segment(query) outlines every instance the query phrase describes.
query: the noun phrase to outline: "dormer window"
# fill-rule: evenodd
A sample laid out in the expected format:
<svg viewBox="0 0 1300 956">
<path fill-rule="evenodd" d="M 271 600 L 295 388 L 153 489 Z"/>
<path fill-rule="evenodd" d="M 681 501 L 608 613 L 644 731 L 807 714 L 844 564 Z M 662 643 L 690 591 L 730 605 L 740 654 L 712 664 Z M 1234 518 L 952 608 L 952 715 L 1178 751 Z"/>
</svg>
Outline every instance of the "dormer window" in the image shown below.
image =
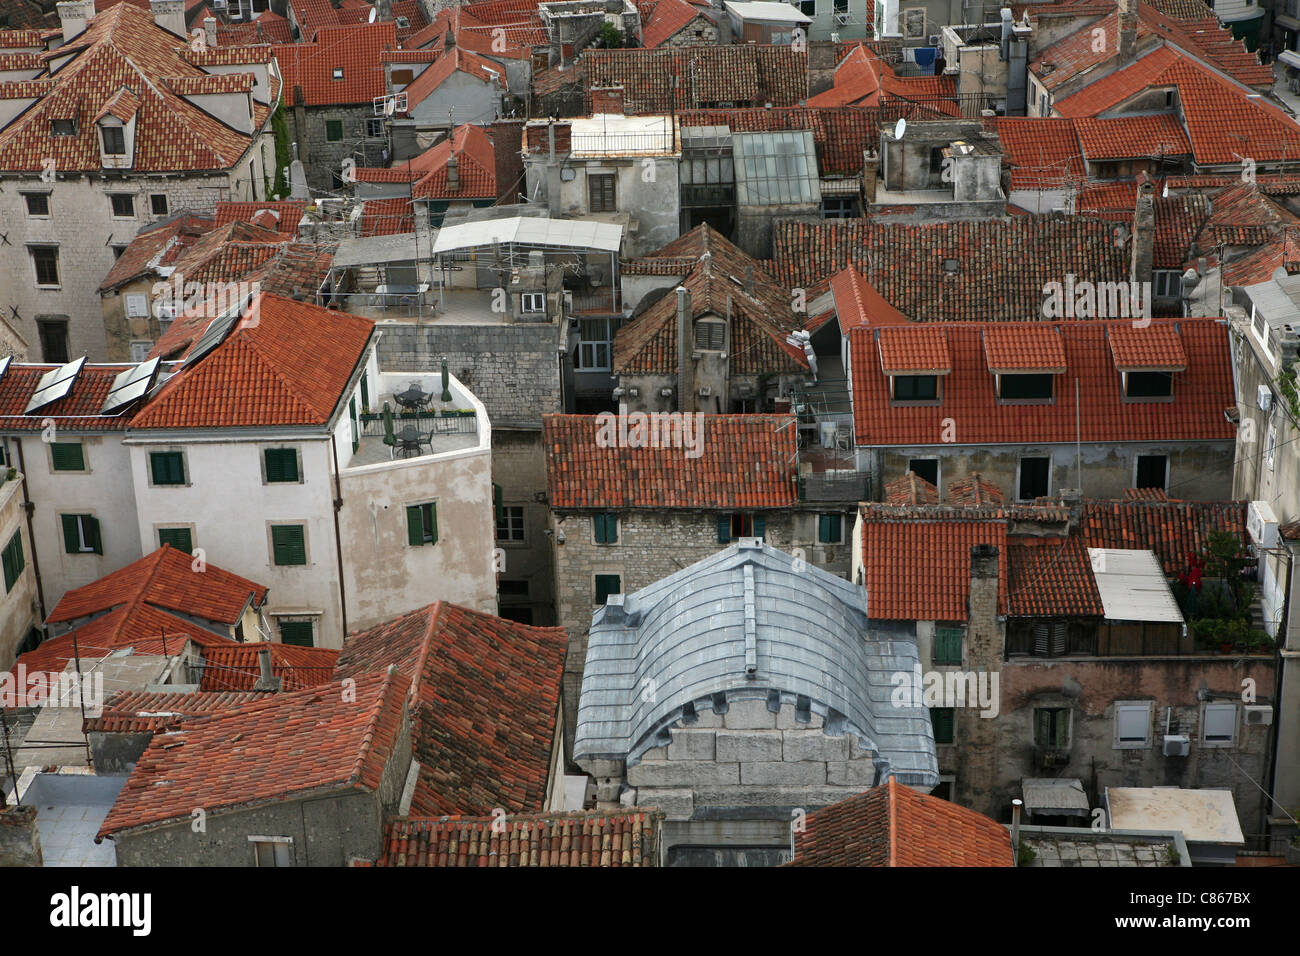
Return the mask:
<svg viewBox="0 0 1300 956">
<path fill-rule="evenodd" d="M 695 350 L 721 351 L 725 346 L 726 326 L 725 322 L 712 319 L 703 319 L 696 322 L 695 327 Z"/>
<path fill-rule="evenodd" d="M 76 136 L 76 124 L 75 120 L 69 119 L 56 119 L 51 121 L 51 135 L 58 136 Z"/>
<path fill-rule="evenodd" d="M 122 126 L 106 126 L 101 126 L 101 132 L 103 143 L 103 153 L 110 156 L 120 156 L 126 154 L 125 132 Z"/>
<path fill-rule="evenodd" d="M 1108 334 L 1116 368 L 1120 374 L 1122 394 L 1126 401 L 1172 401 L 1174 375 L 1187 369 L 1187 359 L 1177 323 L 1160 323 L 1139 327 L 1123 324 L 1111 327 Z"/>
<path fill-rule="evenodd" d="M 1050 374 L 1002 374 L 997 376 L 998 382 L 998 398 L 1005 401 L 1051 401 L 1054 396 L 1053 388 L 1054 376 Z"/>
<path fill-rule="evenodd" d="M 403 16 L 395 17 L 395 22 L 398 29 L 405 29 L 409 28 L 410 24 L 409 18 Z"/>
<path fill-rule="evenodd" d="M 892 393 L 893 400 L 901 402 L 920 401 L 936 401 L 939 397 L 939 375 L 897 375 L 891 377 Z"/>
<path fill-rule="evenodd" d="M 340 80 L 344 78 L 344 71 L 342 67 L 334 67 L 332 74 L 332 78 L 336 80 Z"/>
<path fill-rule="evenodd" d="M 939 328 L 918 325 L 882 328 L 876 333 L 882 373 L 889 378 L 891 400 L 898 404 L 938 404 L 942 398 L 941 378 L 952 372 L 952 362 L 948 352 L 945 333 Z"/>
<path fill-rule="evenodd" d="M 1169 372 L 1149 371 L 1134 371 L 1123 373 L 1125 397 L 1135 399 L 1168 398 L 1173 396 L 1173 374 Z"/>
</svg>

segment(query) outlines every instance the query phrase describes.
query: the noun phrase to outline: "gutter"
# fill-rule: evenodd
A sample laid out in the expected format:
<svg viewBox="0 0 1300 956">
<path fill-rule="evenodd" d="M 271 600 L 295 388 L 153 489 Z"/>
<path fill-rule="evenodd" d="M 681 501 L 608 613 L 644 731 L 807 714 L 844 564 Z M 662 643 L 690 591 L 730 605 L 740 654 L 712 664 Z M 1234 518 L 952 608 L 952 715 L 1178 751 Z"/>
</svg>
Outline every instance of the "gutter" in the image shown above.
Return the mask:
<svg viewBox="0 0 1300 956">
<path fill-rule="evenodd" d="M 345 639 L 348 632 L 346 608 L 346 586 L 344 574 L 343 556 L 339 514 L 343 505 L 340 474 L 337 462 L 336 436 L 331 435 L 330 440 L 334 470 L 335 492 L 335 497 L 333 501 L 333 516 L 336 544 L 336 555 L 339 579 L 340 603 L 343 636 Z"/>
</svg>

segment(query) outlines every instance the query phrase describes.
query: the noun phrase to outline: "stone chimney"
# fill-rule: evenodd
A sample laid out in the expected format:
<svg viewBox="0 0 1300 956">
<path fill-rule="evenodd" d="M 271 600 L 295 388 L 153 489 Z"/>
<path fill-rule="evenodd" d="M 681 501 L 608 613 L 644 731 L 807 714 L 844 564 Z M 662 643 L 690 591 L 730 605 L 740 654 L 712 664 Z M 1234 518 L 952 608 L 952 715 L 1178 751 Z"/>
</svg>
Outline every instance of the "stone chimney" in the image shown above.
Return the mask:
<svg viewBox="0 0 1300 956">
<path fill-rule="evenodd" d="M 393 19 L 392 6 L 392 0 L 374 0 L 373 5 L 376 11 L 376 21 L 388 21 Z"/>
<path fill-rule="evenodd" d="M 255 682 L 253 690 L 259 692 L 275 692 L 281 689 L 281 680 L 273 675 L 271 655 L 269 642 L 264 642 L 259 652 L 259 679 Z"/>
<path fill-rule="evenodd" d="M 69 0 L 56 4 L 62 31 L 62 43 L 66 44 L 86 30 L 89 23 L 94 18 L 94 0 Z"/>
<path fill-rule="evenodd" d="M 624 115 L 624 88 L 620 86 L 611 86 L 607 87 L 593 87 L 591 91 L 592 101 L 592 107 L 591 111 L 593 115 L 605 114 L 616 115 Z"/>
<path fill-rule="evenodd" d="M 877 174 L 879 166 L 879 153 L 874 150 L 866 150 L 863 154 L 862 179 L 862 187 L 864 202 L 868 204 L 874 204 L 876 199 L 877 179 Z"/>
<path fill-rule="evenodd" d="M 1121 68 L 1132 63 L 1136 57 L 1138 18 L 1136 11 L 1131 11 L 1127 9 L 1128 4 L 1121 0 L 1120 12 L 1118 20 L 1119 30 L 1117 53 L 1118 66 Z"/>
<path fill-rule="evenodd" d="M 206 44 L 210 48 L 217 48 L 217 21 L 215 17 L 206 17 L 203 21 L 203 26 Z"/>
<path fill-rule="evenodd" d="M 150 9 L 156 24 L 160 27 L 180 37 L 187 37 L 184 0 L 150 0 Z"/>
<path fill-rule="evenodd" d="M 1137 196 L 1133 226 L 1130 282 L 1137 284 L 1152 281 L 1153 254 L 1155 233 L 1154 196 L 1154 188 L 1151 179 L 1144 171 L 1137 175 Z"/>
<path fill-rule="evenodd" d="M 449 192 L 459 192 L 460 185 L 458 167 L 458 158 L 453 150 L 449 156 L 446 166 L 446 187 Z"/>
<path fill-rule="evenodd" d="M 1002 667 L 1003 641 L 998 616 L 999 570 L 999 548 L 990 544 L 977 544 L 970 548 L 969 588 L 965 667 L 978 675 L 977 683 L 994 708 L 1001 708 L 1000 674 Z M 957 760 L 958 788 L 958 801 L 986 813 L 997 813 L 1005 803 L 991 785 L 996 778 L 1000 750 L 1005 750 L 1005 743 L 999 744 L 995 714 L 970 705 L 957 708 L 956 729 L 962 744 Z"/>
<path fill-rule="evenodd" d="M 684 413 L 695 412 L 693 350 L 693 327 L 691 313 L 691 294 L 685 287 L 679 286 L 676 291 L 677 299 L 677 334 L 678 356 L 677 397 L 677 411 Z"/>
<path fill-rule="evenodd" d="M 1059 493 L 1062 503 L 1069 511 L 1069 531 L 1074 532 L 1080 527 L 1082 516 L 1082 491 L 1077 488 L 1061 488 Z"/>
<path fill-rule="evenodd" d="M 970 549 L 970 591 L 968 609 L 970 664 L 974 667 L 1000 660 L 1001 644 L 998 620 L 999 551 L 996 546 L 989 544 L 977 544 Z"/>
</svg>

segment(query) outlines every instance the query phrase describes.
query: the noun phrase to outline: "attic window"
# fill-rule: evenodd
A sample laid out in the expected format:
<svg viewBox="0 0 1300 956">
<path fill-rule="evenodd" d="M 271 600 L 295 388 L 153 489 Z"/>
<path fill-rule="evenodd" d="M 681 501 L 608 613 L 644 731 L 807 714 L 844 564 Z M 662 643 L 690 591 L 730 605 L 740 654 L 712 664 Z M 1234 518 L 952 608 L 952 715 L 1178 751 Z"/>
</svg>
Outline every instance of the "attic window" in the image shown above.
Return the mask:
<svg viewBox="0 0 1300 956">
<path fill-rule="evenodd" d="M 72 136 L 76 135 L 76 125 L 75 120 L 69 119 L 56 119 L 51 121 L 51 135 L 58 136 Z"/>
<path fill-rule="evenodd" d="M 1168 398 L 1172 397 L 1173 376 L 1170 372 L 1158 371 L 1131 371 L 1124 373 L 1124 390 L 1126 398 L 1135 399 Z"/>
<path fill-rule="evenodd" d="M 942 264 L 942 268 L 945 274 L 954 275 L 960 271 L 960 264 L 958 260 L 954 259 L 945 259 Z"/>
<path fill-rule="evenodd" d="M 1001 374 L 997 376 L 999 397 L 1003 401 L 1034 401 L 1045 400 L 1050 401 L 1053 397 L 1053 374 Z"/>
<path fill-rule="evenodd" d="M 101 130 L 103 141 L 103 150 L 105 155 L 114 156 L 124 155 L 126 151 L 124 129 L 119 126 L 103 126 Z"/>
<path fill-rule="evenodd" d="M 717 320 L 699 320 L 695 326 L 695 349 L 702 350 L 720 351 L 724 348 L 726 327 L 725 323 Z"/>
<path fill-rule="evenodd" d="M 926 402 L 939 400 L 939 375 L 896 375 L 890 377 L 893 391 L 893 400 L 897 402 Z"/>
<path fill-rule="evenodd" d="M 344 78 L 344 72 L 342 67 L 334 67 L 332 74 L 333 79 L 338 80 Z"/>
<path fill-rule="evenodd" d="M 395 17 L 395 21 L 397 28 L 404 29 L 409 28 L 410 25 L 409 18 L 404 16 Z"/>
</svg>

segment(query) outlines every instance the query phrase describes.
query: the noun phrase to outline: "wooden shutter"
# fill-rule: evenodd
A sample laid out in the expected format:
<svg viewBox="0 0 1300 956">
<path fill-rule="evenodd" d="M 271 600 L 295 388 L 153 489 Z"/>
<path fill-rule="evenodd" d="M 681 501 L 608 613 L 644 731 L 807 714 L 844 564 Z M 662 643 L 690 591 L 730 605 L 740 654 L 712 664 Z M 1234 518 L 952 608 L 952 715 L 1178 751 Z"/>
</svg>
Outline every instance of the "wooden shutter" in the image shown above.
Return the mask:
<svg viewBox="0 0 1300 956">
<path fill-rule="evenodd" d="M 84 458 L 83 449 L 80 443 L 63 442 L 51 443 L 51 453 L 53 469 L 59 471 L 75 471 L 84 470 Z"/>
<path fill-rule="evenodd" d="M 364 371 L 360 383 L 360 390 L 363 409 L 369 408 L 369 393 L 367 375 Z"/>
<path fill-rule="evenodd" d="M 302 526 L 285 525 L 272 527 L 273 556 L 276 565 L 302 565 L 306 564 L 305 555 L 305 535 Z"/>
<path fill-rule="evenodd" d="M 752 520 L 753 537 L 765 538 L 765 526 L 766 520 L 765 515 L 759 514 L 755 514 Z"/>
<path fill-rule="evenodd" d="M 408 544 L 415 546 L 420 546 L 424 545 L 423 522 L 421 507 L 417 506 L 408 506 L 406 510 L 408 527 Z"/>
<path fill-rule="evenodd" d="M 313 633 L 314 629 L 311 621 L 297 621 L 293 622 L 281 621 L 280 626 L 281 643 L 288 645 L 310 647 L 314 646 Z"/>
<path fill-rule="evenodd" d="M 436 503 L 431 503 L 426 506 L 428 509 L 428 526 L 427 530 L 431 537 L 428 543 L 433 544 L 438 542 L 438 535 L 437 507 Z"/>
<path fill-rule="evenodd" d="M 731 528 L 731 515 L 719 515 L 717 519 L 717 534 L 718 542 L 725 544 L 730 542 L 731 538 L 730 534 Z"/>
<path fill-rule="evenodd" d="M 298 480 L 297 456 L 295 449 L 267 449 L 265 453 L 266 469 L 266 477 L 268 482 L 294 482 Z"/>
<path fill-rule="evenodd" d="M 103 551 L 100 530 L 100 525 L 99 520 L 91 516 L 87 515 L 82 517 L 82 522 L 86 533 L 87 543 L 92 551 L 96 554 L 102 555 Z"/>
<path fill-rule="evenodd" d="M 3 553 L 3 564 L 6 592 L 11 590 L 25 566 L 24 556 L 20 531 L 16 531 L 10 541 L 6 546 Z"/>
<path fill-rule="evenodd" d="M 80 541 L 77 516 L 65 514 L 60 516 L 62 525 L 66 553 L 75 554 L 80 552 Z"/>
<path fill-rule="evenodd" d="M 161 528 L 158 533 L 160 546 L 166 544 L 187 554 L 192 554 L 193 550 L 191 532 L 189 528 Z"/>
</svg>

